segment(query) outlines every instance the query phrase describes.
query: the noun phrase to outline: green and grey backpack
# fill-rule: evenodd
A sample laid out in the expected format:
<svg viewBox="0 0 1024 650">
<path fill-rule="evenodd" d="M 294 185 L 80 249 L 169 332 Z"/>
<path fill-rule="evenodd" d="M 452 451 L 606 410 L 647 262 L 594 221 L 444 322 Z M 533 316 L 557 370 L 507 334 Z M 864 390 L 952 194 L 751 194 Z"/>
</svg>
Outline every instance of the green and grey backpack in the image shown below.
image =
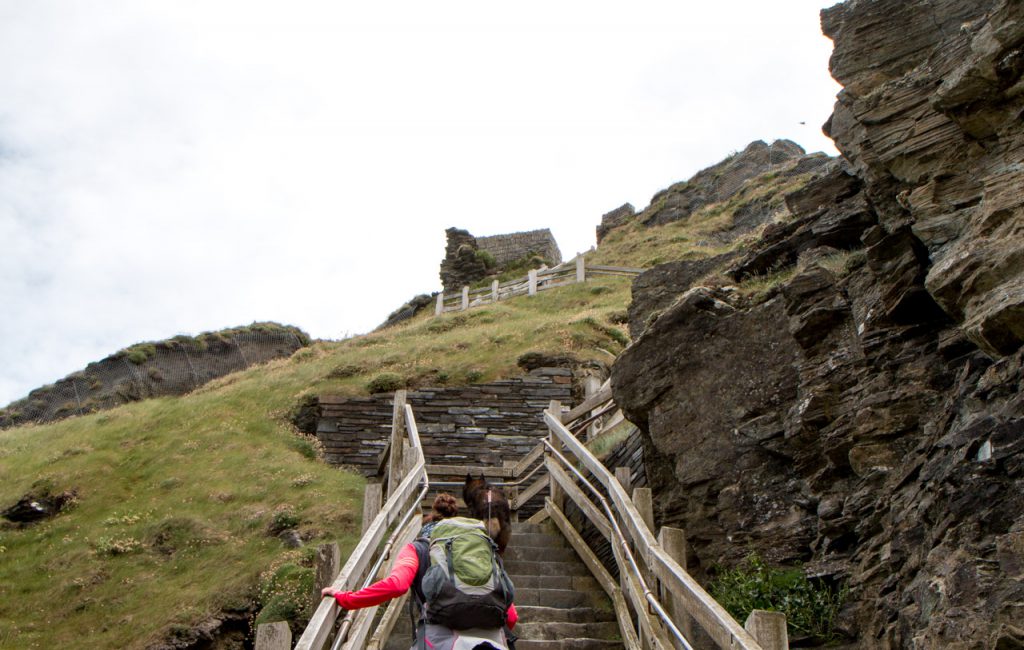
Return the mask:
<svg viewBox="0 0 1024 650">
<path fill-rule="evenodd" d="M 453 517 L 438 522 L 429 530 L 429 536 L 417 539 L 415 543 L 419 559 L 419 569 L 413 586 L 421 609 L 421 620 L 457 630 L 476 628 L 501 628 L 505 626 L 507 611 L 514 599 L 514 588 L 504 568 L 493 541 L 487 533 L 483 522 L 471 518 Z"/>
</svg>

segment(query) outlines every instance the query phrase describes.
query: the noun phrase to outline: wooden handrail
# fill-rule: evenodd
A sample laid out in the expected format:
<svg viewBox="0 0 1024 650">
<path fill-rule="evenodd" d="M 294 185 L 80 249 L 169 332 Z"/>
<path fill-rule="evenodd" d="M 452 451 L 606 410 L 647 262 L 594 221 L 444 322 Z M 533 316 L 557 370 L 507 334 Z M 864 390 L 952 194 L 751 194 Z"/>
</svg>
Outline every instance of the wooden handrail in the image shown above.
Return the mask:
<svg viewBox="0 0 1024 650">
<path fill-rule="evenodd" d="M 745 650 L 762 650 L 757 641 L 680 566 L 660 545 L 621 485 L 600 461 L 562 424 L 560 415 L 550 411 L 545 411 L 544 418 L 554 437 L 572 453 L 606 490 L 634 545 L 639 557 L 671 593 L 682 602 L 686 610 L 705 630 L 721 648 L 741 648 Z M 643 603 L 633 603 L 637 607 L 644 607 Z"/>
<path fill-rule="evenodd" d="M 404 395 L 396 395 L 394 412 L 396 423 L 393 432 L 391 462 L 396 460 L 394 451 L 403 447 L 403 436 L 398 435 L 403 428 L 409 440 L 409 448 L 414 460 L 394 467 L 396 476 L 404 475 L 402 481 L 389 487 L 389 497 L 366 531 L 331 585 L 336 590 L 351 590 L 359 588 L 359 582 L 368 569 L 390 527 L 403 517 L 409 515 L 410 501 L 422 481 L 426 485 L 427 476 L 424 456 L 411 406 L 404 402 Z M 334 598 L 323 598 L 295 647 L 296 650 L 321 650 L 334 629 L 340 610 Z M 416 499 L 412 504 L 418 508 L 420 499 Z M 360 626 L 356 628 L 361 635 L 364 629 Z M 413 524 L 409 523 L 407 528 L 412 528 Z M 400 535 L 405 531 L 395 531 Z"/>
</svg>

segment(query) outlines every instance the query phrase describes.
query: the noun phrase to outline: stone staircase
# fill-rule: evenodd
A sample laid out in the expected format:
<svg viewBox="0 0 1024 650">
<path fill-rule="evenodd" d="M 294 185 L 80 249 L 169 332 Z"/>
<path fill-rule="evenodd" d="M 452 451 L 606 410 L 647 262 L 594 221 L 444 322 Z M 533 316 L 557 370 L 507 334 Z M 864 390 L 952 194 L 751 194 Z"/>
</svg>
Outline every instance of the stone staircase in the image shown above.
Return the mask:
<svg viewBox="0 0 1024 650">
<path fill-rule="evenodd" d="M 624 647 L 610 600 L 562 536 L 547 525 L 514 523 L 512 537 L 505 554 L 505 566 L 516 588 L 515 604 L 519 615 L 519 622 L 515 629 L 517 635 L 516 650 L 616 650 Z M 410 620 L 406 614 L 398 622 L 386 646 L 386 650 L 408 650 L 411 644 Z"/>
</svg>

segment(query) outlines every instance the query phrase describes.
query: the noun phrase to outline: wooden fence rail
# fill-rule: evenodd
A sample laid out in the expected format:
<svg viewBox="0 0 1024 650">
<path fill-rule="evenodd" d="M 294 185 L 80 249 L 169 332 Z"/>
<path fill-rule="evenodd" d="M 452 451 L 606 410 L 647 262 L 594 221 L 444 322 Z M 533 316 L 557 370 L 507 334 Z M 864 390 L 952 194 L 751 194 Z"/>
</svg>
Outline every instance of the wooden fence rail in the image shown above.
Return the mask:
<svg viewBox="0 0 1024 650">
<path fill-rule="evenodd" d="M 560 407 L 555 402 L 544 415 L 550 434 L 545 462 L 551 482 L 551 496 L 545 504 L 546 512 L 560 528 L 567 520 L 562 512 L 564 499 L 569 498 L 610 542 L 623 582 L 619 590 L 608 594 L 615 600 L 617 594 L 631 602 L 634 612 L 639 612 L 637 636 L 645 648 L 673 648 L 679 643 L 670 634 L 669 620 L 677 630 L 689 628 L 688 616 L 693 618 L 720 648 L 752 650 L 783 650 L 788 647 L 785 632 L 785 617 L 781 617 L 781 633 L 778 613 L 755 611 L 748 620 L 746 630 L 691 577 L 678 560 L 679 553 L 668 553 L 659 540 L 676 531 L 663 530 L 657 539 L 650 529 L 653 515 L 649 498 L 643 504 L 646 512 L 642 514 L 636 494 L 632 499 L 619 481 L 564 424 Z M 621 523 L 624 539 L 614 539 L 618 527 L 584 491 L 566 469 L 574 469 L 577 462 L 607 491 L 609 504 L 598 494 L 598 499 L 605 503 Z M 668 621 L 651 615 L 651 592 L 668 594 L 668 600 L 680 606 L 674 619 L 667 615 Z M 630 548 L 641 570 L 636 572 L 627 560 L 626 550 Z M 569 451 L 577 461 L 567 467 L 559 450 Z"/>
<path fill-rule="evenodd" d="M 406 391 L 397 391 L 394 400 L 394 416 L 388 466 L 387 499 L 365 531 L 362 537 L 331 584 L 335 590 L 356 590 L 374 579 L 385 569 L 384 561 L 392 548 L 398 548 L 412 540 L 420 525 L 420 503 L 428 487 L 428 478 L 421 442 L 411 407 L 406 405 Z M 348 613 L 340 628 L 336 631 L 340 610 L 334 598 L 323 598 L 302 635 L 295 646 L 296 650 L 321 650 L 332 636 L 341 637 L 341 644 L 335 643 L 336 648 L 365 648 L 377 608 L 368 608 Z M 390 529 L 391 535 L 386 545 L 380 549 Z M 376 569 L 370 572 L 371 564 L 376 559 Z M 381 633 L 383 628 L 378 624 L 376 632 Z M 382 633 L 390 633 L 390 627 Z"/>
<path fill-rule="evenodd" d="M 530 521 L 551 520 L 583 560 L 613 602 L 624 646 L 631 650 L 689 650 L 694 621 L 717 646 L 730 650 L 788 650 L 785 615 L 755 610 L 742 627 L 685 571 L 686 540 L 682 530 L 665 527 L 653 535 L 653 508 L 650 490 L 638 487 L 633 494 L 581 442 L 595 418 L 620 419 L 607 381 L 576 407 L 565 412 L 556 401 L 543 413 L 550 435 L 516 463 L 499 468 L 426 465 L 416 423 L 404 390 L 395 394 L 392 436 L 380 470 L 385 483 L 368 486 L 363 536 L 330 585 L 337 590 L 355 590 L 386 574 L 389 553 L 412 540 L 420 526 L 421 506 L 431 484 L 430 476 L 456 476 L 483 471 L 487 476 L 503 479 L 514 511 L 531 501 L 543 497 L 543 507 Z M 405 597 L 390 601 L 381 617 L 375 607 L 348 612 L 339 625 L 340 611 L 334 598 L 323 598 L 295 649 L 320 650 L 333 638 L 332 650 L 381 650 L 404 609 Z M 615 581 L 564 512 L 565 502 L 569 500 L 610 544 L 621 580 Z M 257 633 L 256 650 L 288 647 L 281 630 L 268 628 Z M 383 493 L 388 499 L 379 506 Z"/>
<path fill-rule="evenodd" d="M 461 292 L 447 295 L 442 292 L 438 294 L 435 309 L 435 317 L 447 312 L 464 310 L 474 307 L 497 302 L 521 295 L 535 295 L 537 292 L 583 282 L 589 277 L 602 276 L 620 276 L 633 277 L 644 272 L 644 269 L 598 265 L 586 266 L 585 255 L 579 255 L 574 259 L 549 269 L 531 270 L 527 276 L 503 282 L 493 281 L 490 286 L 473 289 L 463 287 Z"/>
</svg>

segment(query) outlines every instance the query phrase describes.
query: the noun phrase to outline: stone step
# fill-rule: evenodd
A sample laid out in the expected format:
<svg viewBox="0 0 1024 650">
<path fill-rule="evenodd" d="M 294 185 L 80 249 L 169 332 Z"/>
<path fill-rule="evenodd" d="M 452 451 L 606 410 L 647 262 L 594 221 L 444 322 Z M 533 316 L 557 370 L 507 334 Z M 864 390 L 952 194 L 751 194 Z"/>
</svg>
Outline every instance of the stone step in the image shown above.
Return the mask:
<svg viewBox="0 0 1024 650">
<path fill-rule="evenodd" d="M 521 589 L 559 589 L 581 591 L 603 591 L 596 579 L 589 576 L 582 576 L 525 575 L 512 578 L 514 586 L 517 591 Z"/>
<path fill-rule="evenodd" d="M 567 547 L 567 542 L 563 536 L 544 533 L 529 533 L 513 532 L 510 539 L 509 548 L 515 547 L 519 548 L 526 547 L 538 548 Z"/>
<path fill-rule="evenodd" d="M 505 550 L 503 560 L 507 566 L 511 561 L 516 560 L 534 561 L 541 560 L 545 562 L 579 562 L 578 557 L 573 549 L 566 547 L 516 547 L 514 537 Z"/>
<path fill-rule="evenodd" d="M 516 605 L 516 609 L 520 620 L 526 623 L 575 622 L 607 622 L 616 620 L 615 614 L 612 609 L 604 607 L 596 607 L 560 608 L 541 606 Z"/>
<path fill-rule="evenodd" d="M 516 650 L 619 650 L 625 647 L 621 640 L 579 639 L 558 639 L 554 640 L 520 640 L 516 642 Z"/>
<path fill-rule="evenodd" d="M 552 534 L 552 528 L 548 523 L 537 524 L 533 524 L 525 522 L 517 522 L 513 524 L 513 535 L 520 533 L 535 533 Z"/>
<path fill-rule="evenodd" d="M 597 607 L 608 602 L 607 595 L 602 591 L 578 591 L 559 589 L 527 589 L 516 589 L 515 600 L 516 605 L 533 606 L 541 606 L 558 608 Z"/>
<path fill-rule="evenodd" d="M 504 562 L 505 569 L 514 581 L 519 576 L 587 576 L 591 575 L 586 566 L 578 559 L 571 562 L 553 562 L 520 560 L 516 559 Z"/>
<path fill-rule="evenodd" d="M 592 639 L 621 640 L 619 628 L 617 622 L 536 622 L 525 620 L 516 626 L 515 633 L 523 640 L 568 639 Z"/>
</svg>

